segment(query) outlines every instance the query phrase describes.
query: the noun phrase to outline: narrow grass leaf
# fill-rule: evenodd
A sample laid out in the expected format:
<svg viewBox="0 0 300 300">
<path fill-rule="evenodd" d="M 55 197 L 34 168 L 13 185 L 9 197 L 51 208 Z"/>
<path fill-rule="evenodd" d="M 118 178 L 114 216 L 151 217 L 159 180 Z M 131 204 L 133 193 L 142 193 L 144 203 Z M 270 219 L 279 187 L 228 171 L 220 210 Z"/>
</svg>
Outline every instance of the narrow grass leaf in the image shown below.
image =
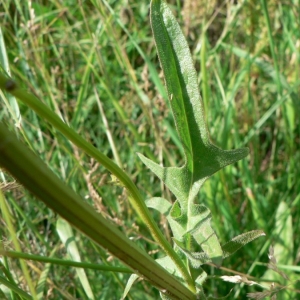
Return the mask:
<svg viewBox="0 0 300 300">
<path fill-rule="evenodd" d="M 129 278 L 127 282 L 126 286 L 124 290 L 124 292 L 122 296 L 121 300 L 124 300 L 130 290 L 132 286 L 139 277 L 138 275 L 134 274 L 132 274 Z"/>
<path fill-rule="evenodd" d="M 0 27 L 0 67 L 2 67 L 7 74 L 10 75 L 10 71 L 8 58 L 2 31 L 1 26 Z M 10 106 L 9 108 L 14 119 L 15 123 L 16 126 L 20 126 L 21 120 L 22 122 L 19 106 L 16 99 L 13 95 L 8 95 L 9 102 Z"/>
<path fill-rule="evenodd" d="M 10 212 L 10 209 L 3 194 L 1 188 L 0 190 L 0 205 L 1 213 L 3 217 L 3 219 L 7 227 L 14 246 L 17 251 L 21 251 L 21 245 L 19 241 L 18 236 L 13 223 L 12 216 Z M 33 280 L 31 277 L 30 271 L 28 267 L 24 262 L 24 261 L 20 260 L 21 270 L 22 270 L 22 274 L 33 298 L 36 299 L 37 295 L 36 296 L 36 291 Z M 0 140 L 1 142 L 1 138 L 0 136 Z M 1 145 L 0 143 L 0 147 L 1 149 Z"/>
<path fill-rule="evenodd" d="M 68 253 L 72 260 L 79 262 L 81 261 L 80 253 L 79 252 L 71 226 L 64 220 L 60 218 L 57 221 L 56 228 L 59 236 L 61 240 L 66 248 Z M 76 268 L 76 272 L 80 282 L 86 294 L 89 299 L 95 299 L 92 289 L 90 285 L 84 269 L 80 269 Z"/>
<path fill-rule="evenodd" d="M 173 239 L 173 240 L 178 248 L 189 260 L 193 267 L 194 268 L 200 268 L 201 266 L 202 265 L 206 263 L 211 262 L 211 260 L 205 252 L 192 252 L 186 249 L 182 243 L 174 238 Z"/>
<path fill-rule="evenodd" d="M 7 279 L 0 275 L 0 284 L 5 286 L 6 287 L 11 291 L 18 295 L 22 298 L 28 300 L 32 300 L 35 298 L 33 298 L 28 294 L 21 289 L 13 283 L 7 280 Z"/>
<path fill-rule="evenodd" d="M 292 290 L 296 288 L 295 284 L 299 277 L 292 272 L 287 271 L 284 275 L 283 272 L 278 270 L 277 264 L 288 265 L 293 265 L 294 260 L 293 256 L 294 248 L 293 225 L 291 211 L 286 202 L 281 201 L 277 209 L 275 217 L 275 224 L 273 234 L 273 244 L 270 252 L 269 253 L 269 268 L 263 276 L 264 279 L 273 280 L 279 282 L 283 285 L 289 285 L 289 289 L 282 290 L 279 296 L 283 299 L 297 299 L 297 294 Z M 264 283 L 262 285 L 269 288 L 269 285 Z"/>
<path fill-rule="evenodd" d="M 22 259 L 35 261 L 49 263 L 53 265 L 59 265 L 69 267 L 82 268 L 87 269 L 91 269 L 101 271 L 121 273 L 127 273 L 131 274 L 132 272 L 133 271 L 128 268 L 124 267 L 116 267 L 107 265 L 99 264 L 92 263 L 78 262 L 71 260 L 60 259 L 53 257 L 52 258 L 52 253 L 48 256 L 43 256 L 13 251 L 4 251 L 0 250 L 0 255 L 2 255 L 6 257 L 16 258 L 20 258 Z M 55 249 L 54 249 L 53 253 L 57 250 Z"/>
</svg>

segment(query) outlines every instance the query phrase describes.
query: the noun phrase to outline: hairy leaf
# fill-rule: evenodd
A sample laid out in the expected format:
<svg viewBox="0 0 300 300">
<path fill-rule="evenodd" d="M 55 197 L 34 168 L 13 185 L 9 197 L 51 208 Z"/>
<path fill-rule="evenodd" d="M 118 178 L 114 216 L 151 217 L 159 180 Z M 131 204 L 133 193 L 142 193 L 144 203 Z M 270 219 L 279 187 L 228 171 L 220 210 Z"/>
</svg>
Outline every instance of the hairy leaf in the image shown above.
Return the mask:
<svg viewBox="0 0 300 300">
<path fill-rule="evenodd" d="M 248 243 L 261 236 L 265 236 L 265 233 L 261 230 L 253 230 L 240 235 L 235 237 L 224 245 L 222 246 L 224 258 L 225 258 L 231 255 Z"/>
<path fill-rule="evenodd" d="M 188 203 L 192 203 L 200 188 L 204 181 L 210 176 L 222 168 L 243 158 L 248 154 L 248 149 L 243 149 L 226 151 L 219 148 L 212 144 L 205 121 L 203 106 L 198 86 L 196 73 L 188 45 L 174 16 L 164 1 L 155 0 L 151 2 L 151 21 L 153 33 L 155 40 L 160 61 L 164 74 L 171 107 L 175 122 L 177 131 L 184 149 L 185 159 L 185 164 L 181 167 L 163 167 L 159 165 L 139 154 L 141 159 L 166 185 L 174 194 L 177 198 L 181 206 L 183 213 L 188 210 Z"/>
<path fill-rule="evenodd" d="M 211 142 L 205 119 L 203 105 L 198 86 L 196 73 L 189 48 L 184 36 L 174 16 L 164 1 L 154 0 L 151 3 L 151 24 L 161 66 L 163 70 L 170 103 L 178 134 L 184 150 L 184 165 L 179 167 L 162 167 L 139 153 L 139 157 L 147 167 L 159 177 L 177 198 L 167 217 L 175 239 L 182 242 L 190 240 L 189 235 L 193 237 L 215 264 L 220 265 L 223 257 L 222 249 L 217 237 L 210 224 L 210 213 L 206 207 L 194 204 L 194 200 L 205 180 L 220 169 L 245 157 L 249 153 L 247 148 L 226 151 L 219 148 Z M 160 201 L 161 208 L 157 200 L 154 208 L 166 214 L 165 201 Z"/>
</svg>

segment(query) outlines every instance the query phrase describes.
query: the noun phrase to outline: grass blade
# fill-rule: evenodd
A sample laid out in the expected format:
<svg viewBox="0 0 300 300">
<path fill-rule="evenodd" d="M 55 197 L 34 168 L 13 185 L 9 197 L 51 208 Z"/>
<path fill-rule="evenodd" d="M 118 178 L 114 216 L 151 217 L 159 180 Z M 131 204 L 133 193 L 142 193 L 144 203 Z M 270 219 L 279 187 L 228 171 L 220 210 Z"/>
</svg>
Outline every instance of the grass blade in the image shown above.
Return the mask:
<svg viewBox="0 0 300 300">
<path fill-rule="evenodd" d="M 71 226 L 64 220 L 62 219 L 58 219 L 56 226 L 58 234 L 59 235 L 61 240 L 65 246 L 72 260 L 79 262 L 81 261 L 80 255 Z M 89 300 L 90 299 L 95 299 L 94 295 L 85 272 L 83 269 L 76 269 L 76 272 L 80 282 Z"/>
</svg>

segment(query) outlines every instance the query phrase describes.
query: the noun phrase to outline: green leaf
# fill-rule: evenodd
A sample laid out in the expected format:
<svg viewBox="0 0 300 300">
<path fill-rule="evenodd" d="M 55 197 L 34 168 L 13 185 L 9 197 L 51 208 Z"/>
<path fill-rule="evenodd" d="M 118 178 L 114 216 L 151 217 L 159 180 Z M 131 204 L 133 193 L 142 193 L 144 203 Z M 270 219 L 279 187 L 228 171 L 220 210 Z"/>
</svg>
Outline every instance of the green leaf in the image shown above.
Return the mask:
<svg viewBox="0 0 300 300">
<path fill-rule="evenodd" d="M 124 290 L 124 292 L 122 296 L 121 300 L 125 299 L 125 298 L 130 290 L 132 286 L 139 277 L 138 275 L 134 274 L 132 274 L 129 278 L 127 282 L 126 286 Z"/>
<path fill-rule="evenodd" d="M 272 235 L 273 245 L 269 252 L 269 268 L 262 277 L 268 280 L 272 280 L 276 282 L 280 282 L 283 286 L 288 284 L 290 288 L 285 290 L 281 291 L 280 295 L 281 299 L 296 299 L 298 294 L 292 289 L 296 289 L 296 281 L 298 280 L 299 276 L 290 271 L 286 270 L 284 273 L 278 269 L 277 264 L 291 266 L 294 264 L 294 247 L 293 222 L 292 218 L 291 211 L 286 202 L 281 201 L 277 209 L 275 217 L 275 223 L 274 230 Z M 263 282 L 263 286 L 270 289 L 270 284 L 264 283 Z"/>
<path fill-rule="evenodd" d="M 61 240 L 65 246 L 69 255 L 73 261 L 81 262 L 81 259 L 79 251 L 76 243 L 74 234 L 72 229 L 68 222 L 60 218 L 57 221 L 56 228 L 59 236 Z M 95 299 L 95 298 L 90 285 L 86 274 L 84 269 L 75 268 L 76 272 L 80 282 L 89 300 L 90 299 Z"/>
<path fill-rule="evenodd" d="M 152 208 L 157 210 L 158 211 L 162 214 L 166 216 L 172 231 L 175 237 L 176 238 L 180 240 L 182 239 L 186 231 L 186 216 L 182 215 L 180 206 L 178 202 L 176 201 L 173 205 L 165 199 L 160 197 L 155 197 L 147 200 L 146 199 L 146 204 L 148 208 Z"/>
<path fill-rule="evenodd" d="M 178 280 L 183 282 L 183 284 L 185 284 L 182 278 L 181 274 L 172 260 L 167 256 L 165 256 L 165 257 L 157 259 L 156 258 L 156 262 L 160 264 L 163 267 L 170 273 L 175 276 Z M 197 279 L 195 280 L 197 292 L 197 298 L 195 299 L 201 299 L 205 300 L 207 298 L 206 297 L 202 291 L 201 287 L 207 276 L 206 272 L 200 268 L 198 268 L 197 273 Z M 167 294 L 162 294 L 164 293 L 160 292 L 160 295 L 162 299 L 168 300 L 170 299 Z"/>
<path fill-rule="evenodd" d="M 189 260 L 193 268 L 200 268 L 201 266 L 202 265 L 206 263 L 211 262 L 211 260 L 205 252 L 192 252 L 186 249 L 182 243 L 174 238 L 173 239 L 173 240 L 178 248 Z"/>
<path fill-rule="evenodd" d="M 222 168 L 243 158 L 248 154 L 248 149 L 244 149 L 225 151 L 212 144 L 205 121 L 203 105 L 199 91 L 196 72 L 194 68 L 192 59 L 188 45 L 174 16 L 164 1 L 154 0 L 151 3 L 151 23 L 159 58 L 164 74 L 168 93 L 177 131 L 184 149 L 185 159 L 185 163 L 181 168 L 171 167 L 163 167 L 159 165 L 139 154 L 141 159 L 166 185 L 174 194 L 177 198 L 181 206 L 183 213 L 188 210 L 188 203 L 192 203 L 200 188 L 204 181 L 210 176 Z"/>
<path fill-rule="evenodd" d="M 1 290 L 5 292 L 7 291 L 7 294 L 11 295 L 11 291 L 12 291 L 24 299 L 29 300 L 33 300 L 33 297 L 32 297 L 28 294 L 25 292 L 15 284 L 5 278 L 4 276 L 0 275 L 0 278 Z M 11 299 L 11 296 L 10 298 L 7 299 Z M 6 289 L 7 287 L 7 290 Z"/>
<path fill-rule="evenodd" d="M 174 235 L 175 240 L 182 242 L 185 238 L 188 239 L 187 234 L 191 234 L 206 254 L 216 265 L 220 265 L 222 261 L 223 253 L 217 237 L 210 224 L 211 218 L 211 212 L 203 205 L 192 205 L 191 214 L 188 221 L 185 214 L 183 215 L 178 201 L 175 202 L 171 208 L 171 204 L 166 199 L 155 197 L 146 201 L 146 205 L 157 210 L 166 216 Z"/>
<path fill-rule="evenodd" d="M 292 265 L 294 261 L 293 258 L 294 246 L 293 242 L 294 240 L 293 231 L 294 233 L 293 226 L 293 222 L 291 210 L 285 201 L 281 201 L 277 209 L 276 214 L 276 218 L 274 230 L 273 234 L 274 236 L 274 254 L 278 263 L 281 264 Z"/>
<path fill-rule="evenodd" d="M 166 216 L 167 216 L 169 212 L 171 209 L 172 205 L 170 202 L 163 198 L 159 197 L 154 197 L 147 200 L 146 201 L 146 205 L 148 208 L 152 208 L 158 211 L 162 214 Z"/>
<path fill-rule="evenodd" d="M 222 246 L 223 254 L 223 258 L 225 258 L 231 255 L 248 243 L 252 241 L 261 236 L 265 236 L 265 233 L 261 230 L 253 230 L 240 235 L 235 237 L 224 245 Z"/>
<path fill-rule="evenodd" d="M 201 247 L 202 249 L 213 262 L 215 265 L 220 266 L 221 265 L 223 256 L 223 252 L 217 236 L 211 226 L 211 214 L 209 210 L 203 205 L 192 204 L 191 208 L 191 212 L 189 220 L 189 227 L 191 228 L 190 233 Z"/>
<path fill-rule="evenodd" d="M 207 255 L 215 264 L 220 265 L 222 261 L 223 252 L 217 237 L 210 223 L 210 211 L 204 206 L 195 204 L 194 200 L 206 179 L 222 168 L 245 157 L 249 152 L 247 148 L 235 150 L 223 150 L 214 145 L 211 141 L 205 119 L 203 105 L 198 86 L 197 77 L 188 45 L 182 32 L 174 16 L 164 1 L 154 0 L 151 3 L 151 11 L 150 16 L 153 33 L 161 66 L 163 70 L 170 103 L 177 130 L 184 152 L 184 165 L 180 167 L 162 167 L 139 153 L 140 158 L 147 167 L 159 177 L 176 197 L 177 199 L 167 217 L 175 239 L 181 242 L 186 241 L 188 250 L 190 249 L 191 234 Z M 166 212 L 166 210 L 157 203 L 156 209 Z"/>
</svg>

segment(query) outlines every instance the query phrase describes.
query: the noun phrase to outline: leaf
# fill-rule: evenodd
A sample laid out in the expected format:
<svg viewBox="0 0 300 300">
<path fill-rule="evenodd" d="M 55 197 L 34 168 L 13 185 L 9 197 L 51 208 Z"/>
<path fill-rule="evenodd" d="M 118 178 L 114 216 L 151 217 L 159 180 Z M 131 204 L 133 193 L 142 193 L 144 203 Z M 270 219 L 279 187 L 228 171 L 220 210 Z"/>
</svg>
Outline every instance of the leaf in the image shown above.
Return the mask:
<svg viewBox="0 0 300 300">
<path fill-rule="evenodd" d="M 167 256 L 160 258 L 156 259 L 156 262 L 162 266 L 170 273 L 178 278 L 182 280 L 181 274 L 178 269 L 174 263 L 170 258 L 169 256 Z"/>
<path fill-rule="evenodd" d="M 205 119 L 203 105 L 198 86 L 197 77 L 188 45 L 182 32 L 174 16 L 164 1 L 158 0 L 152 0 L 150 16 L 153 33 L 161 66 L 163 70 L 170 103 L 180 141 L 184 151 L 184 165 L 180 167 L 163 167 L 142 155 L 138 154 L 143 163 L 164 182 L 177 199 L 167 217 L 175 239 L 181 242 L 190 240 L 190 234 L 202 248 L 207 255 L 215 264 L 220 265 L 222 261 L 223 253 L 217 237 L 210 223 L 210 212 L 206 207 L 195 204 L 194 200 L 206 179 L 222 168 L 245 157 L 249 152 L 247 148 L 235 150 L 223 150 L 214 145 L 211 141 Z M 158 210 L 166 212 L 162 205 Z"/>
<path fill-rule="evenodd" d="M 173 239 L 173 240 L 178 248 L 189 260 L 193 268 L 200 268 L 200 266 L 206 263 L 211 262 L 211 260 L 205 252 L 192 252 L 186 249 L 182 243 L 174 238 Z"/>
<path fill-rule="evenodd" d="M 186 214 L 183 214 L 180 205 L 178 201 L 176 201 L 173 205 L 169 215 L 168 214 L 167 219 L 168 221 L 174 236 L 176 239 L 181 240 L 183 239 L 186 232 L 187 217 Z"/>
<path fill-rule="evenodd" d="M 223 254 L 223 258 L 225 258 L 231 255 L 248 243 L 261 236 L 265 236 L 265 233 L 261 230 L 253 230 L 240 235 L 235 237 L 231 240 L 222 246 Z"/>
<path fill-rule="evenodd" d="M 126 286 L 124 290 L 124 292 L 122 296 L 121 300 L 125 299 L 125 298 L 127 295 L 129 291 L 134 283 L 139 277 L 138 275 L 134 274 L 132 274 L 129 278 L 127 282 Z"/>
<path fill-rule="evenodd" d="M 167 216 L 169 212 L 171 209 L 172 205 L 170 202 L 163 198 L 159 197 L 154 197 L 147 200 L 146 199 L 146 204 L 148 208 L 152 208 L 158 211 L 162 214 L 166 216 Z"/>
<path fill-rule="evenodd" d="M 72 229 L 68 222 L 60 218 L 59 218 L 56 225 L 57 231 L 61 240 L 65 246 L 72 260 L 80 262 L 81 260 L 79 252 L 77 245 L 75 241 L 75 237 Z M 95 299 L 90 285 L 86 274 L 84 269 L 75 268 L 76 272 L 82 286 L 89 300 L 90 299 Z"/>
<path fill-rule="evenodd" d="M 263 276 L 264 279 L 271 280 L 279 282 L 283 285 L 289 284 L 290 290 L 285 290 L 281 292 L 280 296 L 284 299 L 296 299 L 297 296 L 293 289 L 296 289 L 295 283 L 298 278 L 299 277 L 292 272 L 285 271 L 285 275 L 282 277 L 283 273 L 277 268 L 277 264 L 284 265 L 293 265 L 294 261 L 294 247 L 293 225 L 291 211 L 286 202 L 281 201 L 277 209 L 275 217 L 275 224 L 273 234 L 273 246 L 270 251 L 269 256 L 270 261 L 268 269 Z M 262 284 L 264 287 L 268 287 L 268 284 L 264 283 Z M 288 276 L 289 280 L 286 279 Z"/>
<path fill-rule="evenodd" d="M 225 151 L 212 144 L 205 122 L 203 106 L 199 91 L 197 80 L 197 76 L 189 49 L 188 45 L 174 16 L 164 1 L 154 0 L 151 3 L 151 23 L 159 58 L 164 74 L 168 93 L 177 131 L 184 149 L 185 163 L 182 167 L 163 167 L 157 164 L 140 154 L 138 155 L 141 159 L 166 185 L 174 194 L 177 198 L 184 213 L 188 208 L 188 203 L 193 201 L 201 186 L 207 178 L 222 168 L 243 158 L 248 154 L 248 149 L 244 149 Z"/>
<path fill-rule="evenodd" d="M 276 219 L 274 231 L 273 233 L 275 237 L 274 240 L 274 256 L 276 257 L 277 263 L 281 264 L 292 265 L 294 260 L 293 259 L 294 246 L 293 241 L 294 241 L 293 230 L 293 222 L 292 218 L 291 211 L 286 202 L 281 201 L 276 212 Z"/>
<path fill-rule="evenodd" d="M 248 148 L 225 151 L 212 144 L 205 121 L 203 105 L 198 86 L 196 73 L 188 45 L 174 16 L 164 1 L 154 0 L 151 3 L 151 24 L 161 66 L 163 70 L 171 107 L 179 137 L 184 150 L 184 165 L 180 167 L 162 167 L 139 153 L 140 158 L 147 167 L 159 177 L 176 197 L 178 202 L 172 208 L 168 218 L 175 238 L 182 241 L 184 228 L 188 231 L 194 229 L 195 222 L 189 218 L 194 215 L 197 223 L 202 221 L 194 213 L 198 208 L 193 202 L 203 184 L 207 178 L 222 168 L 243 158 L 248 154 Z M 221 264 L 222 252 L 221 247 L 209 221 L 205 225 L 192 233 L 198 243 L 202 243 L 203 247 L 216 264 Z M 180 214 L 177 212 L 180 206 Z"/>
<path fill-rule="evenodd" d="M 152 198 L 146 201 L 146 205 L 159 211 L 166 216 L 171 228 L 175 239 L 182 242 L 186 233 L 190 233 L 205 252 L 209 258 L 213 261 L 214 264 L 219 265 L 221 264 L 223 255 L 222 250 L 217 237 L 211 226 L 210 222 L 211 218 L 211 214 L 209 210 L 203 205 L 199 205 L 193 204 L 191 214 L 188 222 L 185 215 L 182 215 L 181 209 L 177 200 L 172 207 L 170 203 L 165 199 L 157 197 L 156 198 Z"/>
<path fill-rule="evenodd" d="M 194 204 L 191 208 L 191 212 L 189 220 L 189 227 L 192 228 L 190 232 L 194 238 L 214 264 L 220 266 L 222 262 L 223 252 L 217 236 L 211 226 L 211 213 L 204 205 L 200 205 Z"/>
<path fill-rule="evenodd" d="M 170 273 L 177 277 L 179 280 L 183 280 L 180 273 L 175 265 L 171 259 L 167 256 L 165 256 L 165 257 L 157 259 L 156 261 L 162 266 Z M 195 281 L 197 285 L 197 299 L 201 299 L 205 300 L 207 298 L 206 297 L 202 291 L 201 285 L 202 285 L 205 280 L 207 276 L 206 272 L 200 268 L 198 270 L 198 275 L 199 275 Z M 163 300 L 170 300 L 170 299 L 167 294 L 164 294 L 163 291 L 160 291 L 160 295 Z"/>
<path fill-rule="evenodd" d="M 202 286 L 207 277 L 207 273 L 200 266 L 212 260 L 207 256 L 208 255 L 204 252 L 197 252 L 199 253 L 193 252 L 193 253 L 184 248 L 184 247 L 183 243 L 173 238 L 173 240 L 177 247 L 184 255 L 189 261 L 189 267 L 192 277 L 195 281 L 196 284 L 197 294 L 199 297 L 199 299 L 206 299 L 206 298 L 203 292 Z"/>
</svg>

